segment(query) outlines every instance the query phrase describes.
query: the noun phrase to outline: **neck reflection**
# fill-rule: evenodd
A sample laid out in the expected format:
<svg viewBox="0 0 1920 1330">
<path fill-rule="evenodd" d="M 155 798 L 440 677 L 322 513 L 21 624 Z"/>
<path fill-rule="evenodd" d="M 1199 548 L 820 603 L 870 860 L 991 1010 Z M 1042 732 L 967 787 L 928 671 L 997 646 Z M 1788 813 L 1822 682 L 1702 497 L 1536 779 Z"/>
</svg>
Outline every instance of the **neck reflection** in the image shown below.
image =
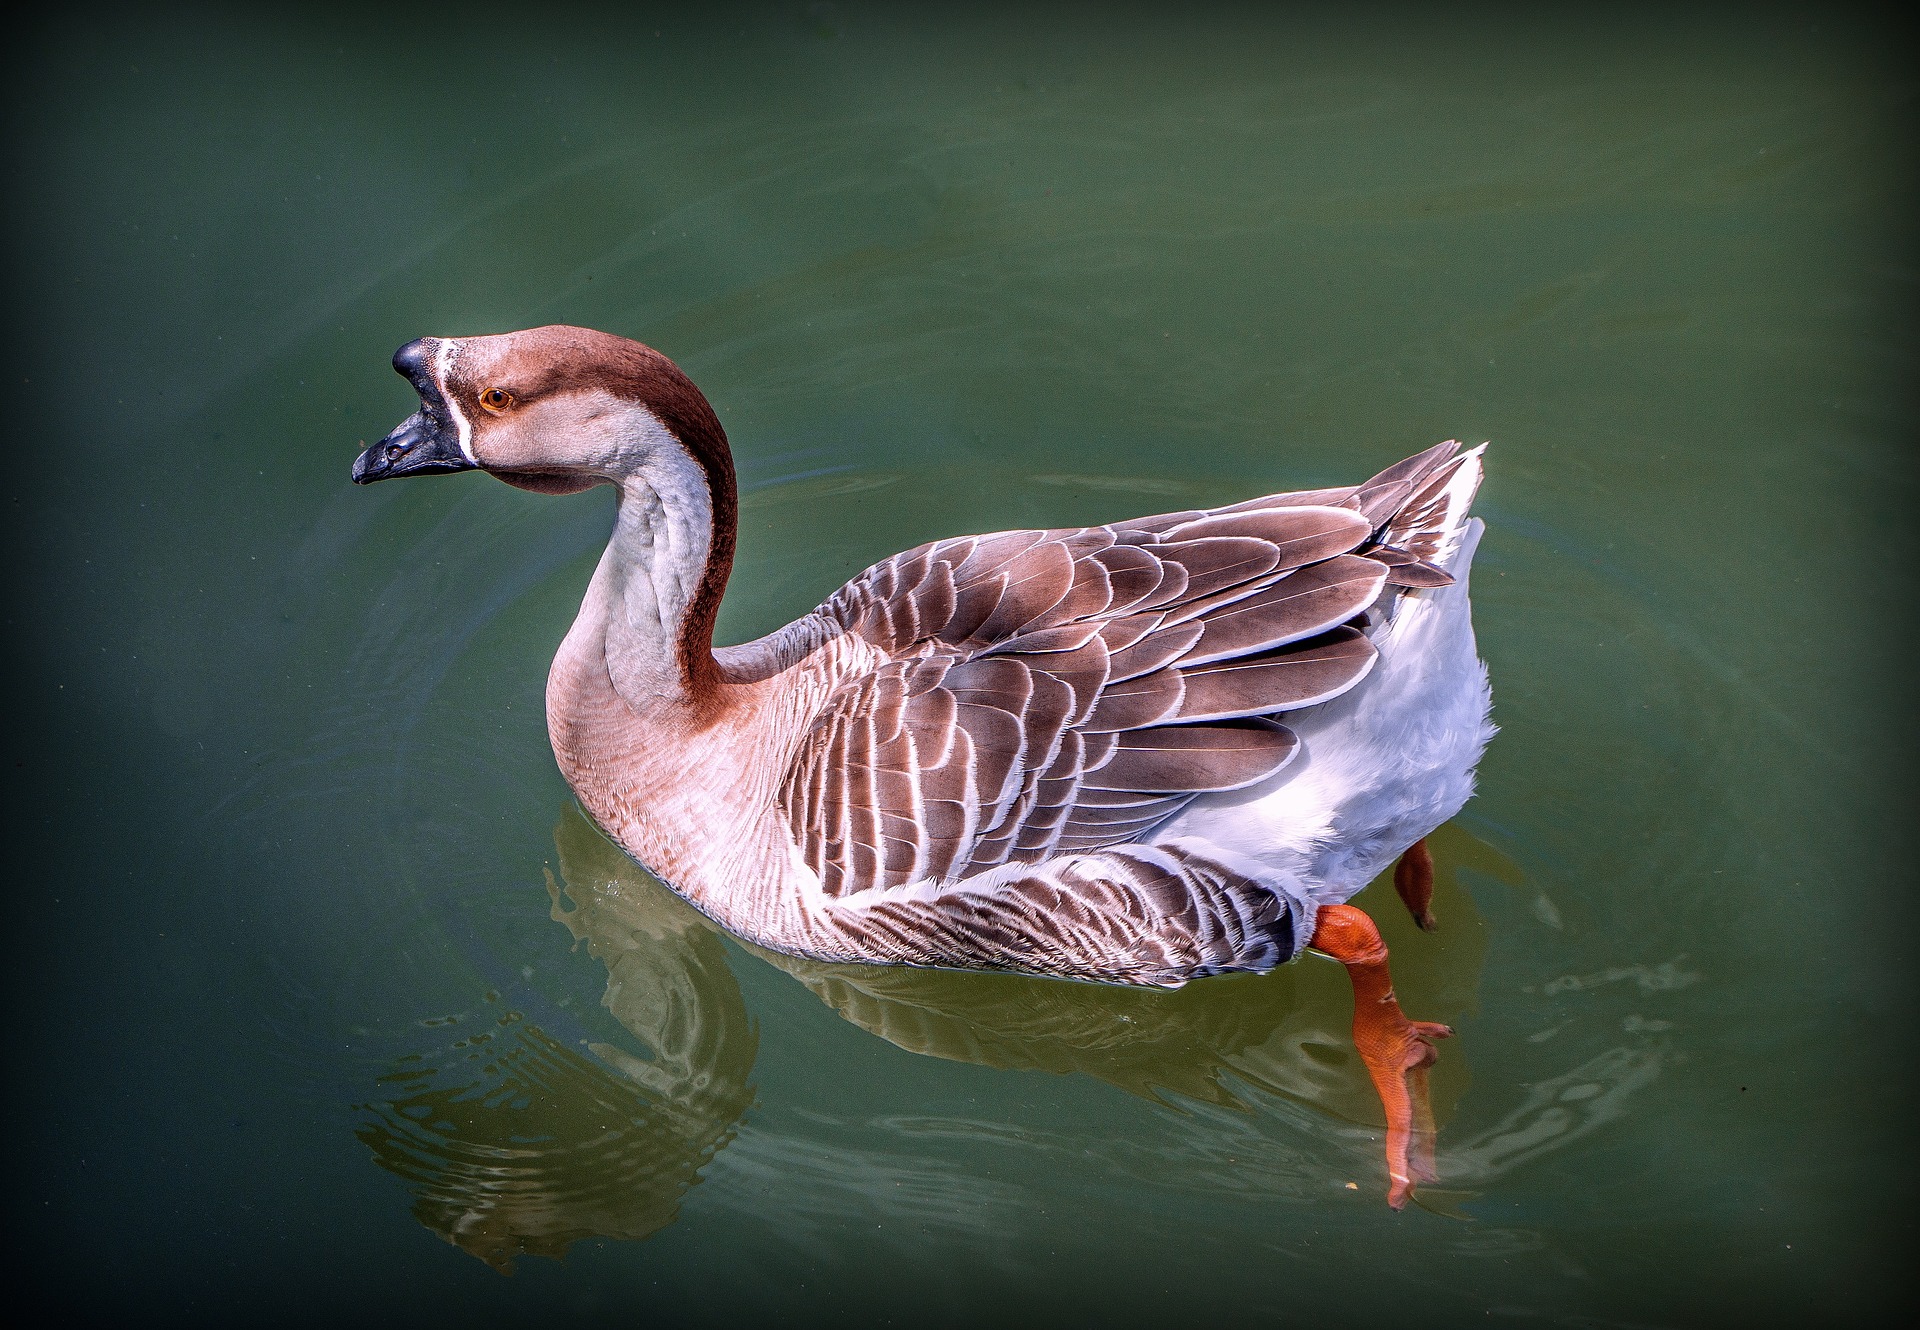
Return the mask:
<svg viewBox="0 0 1920 1330">
<path fill-rule="evenodd" d="M 381 1166 L 405 1179 L 415 1194 L 414 1213 L 424 1226 L 505 1274 L 523 1254 L 560 1258 L 574 1242 L 596 1237 L 638 1241 L 669 1225 L 706 1163 L 730 1141 L 753 1097 L 751 1075 L 759 1040 L 714 928 L 689 906 L 641 874 L 570 805 L 555 834 L 561 880 L 547 874 L 552 913 L 608 970 L 602 1003 L 642 1048 L 638 1052 L 598 1041 L 577 1052 L 511 1011 L 444 1022 L 445 1042 L 402 1059 L 382 1078 L 384 1095 L 358 1133 Z"/>
</svg>

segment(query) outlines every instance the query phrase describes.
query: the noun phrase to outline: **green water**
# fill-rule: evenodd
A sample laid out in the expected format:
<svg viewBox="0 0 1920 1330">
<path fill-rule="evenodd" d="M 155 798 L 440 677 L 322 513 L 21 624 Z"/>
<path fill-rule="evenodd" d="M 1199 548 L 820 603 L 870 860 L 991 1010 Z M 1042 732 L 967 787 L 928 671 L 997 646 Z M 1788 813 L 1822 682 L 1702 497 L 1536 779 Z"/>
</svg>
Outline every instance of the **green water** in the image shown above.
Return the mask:
<svg viewBox="0 0 1920 1330">
<path fill-rule="evenodd" d="M 1909 1218 L 1911 723 L 1896 655 L 1911 634 L 1912 84 L 1891 32 L 1819 11 L 1552 21 L 1502 11 L 1080 10 L 972 16 L 796 3 L 705 19 L 434 9 L 298 20 L 215 10 L 46 22 L 22 35 L 8 96 L 13 694 L 8 1146 L 15 1287 L 81 1321 L 528 1324 L 1717 1324 L 1871 1321 L 1895 1305 Z M 721 629 L 733 641 L 786 623 L 870 561 L 937 535 L 1088 522 L 1356 479 L 1440 438 L 1491 439 L 1475 612 L 1501 726 L 1473 804 L 1438 837 L 1440 933 L 1419 935 L 1380 886 L 1368 891 L 1411 1014 L 1456 1026 L 1435 1077 L 1443 1181 L 1400 1215 L 1384 1205 L 1378 1110 L 1346 1039 L 1346 979 L 1324 960 L 1156 995 L 1023 980 L 812 967 L 748 951 L 694 919 L 583 825 L 545 746 L 542 681 L 609 526 L 609 495 L 545 500 L 472 475 L 354 489 L 349 461 L 412 408 L 386 358 L 404 340 L 561 321 L 657 344 L 706 388 L 732 437 L 744 486 L 741 552 Z"/>
</svg>

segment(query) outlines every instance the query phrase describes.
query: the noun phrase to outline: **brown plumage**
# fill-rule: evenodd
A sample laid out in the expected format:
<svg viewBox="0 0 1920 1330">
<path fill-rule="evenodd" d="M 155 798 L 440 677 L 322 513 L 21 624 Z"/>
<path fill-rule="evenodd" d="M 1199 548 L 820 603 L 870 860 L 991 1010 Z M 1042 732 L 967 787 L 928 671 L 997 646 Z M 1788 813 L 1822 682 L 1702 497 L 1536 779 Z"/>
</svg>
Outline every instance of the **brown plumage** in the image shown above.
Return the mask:
<svg viewBox="0 0 1920 1330">
<path fill-rule="evenodd" d="M 1363 632 L 1343 626 L 1377 600 L 1394 568 L 1424 567 L 1411 555 L 1378 542 L 1365 503 L 1391 515 L 1391 500 L 1443 468 L 1456 447 L 1448 444 L 1399 465 L 1363 487 L 1212 513 L 1184 513 L 1090 529 L 1014 532 L 936 542 L 895 556 L 850 582 L 817 612 L 830 626 L 859 637 L 892 660 L 836 689 L 802 740 L 779 791 L 801 853 L 829 897 L 922 881 L 953 882 L 1004 864 L 1126 843 L 1200 793 L 1249 785 L 1278 771 L 1298 749 L 1282 724 L 1220 724 L 1273 715 L 1336 697 L 1365 676 L 1377 653 Z M 1123 805 L 1083 800 L 1082 792 L 1132 797 Z"/>
</svg>

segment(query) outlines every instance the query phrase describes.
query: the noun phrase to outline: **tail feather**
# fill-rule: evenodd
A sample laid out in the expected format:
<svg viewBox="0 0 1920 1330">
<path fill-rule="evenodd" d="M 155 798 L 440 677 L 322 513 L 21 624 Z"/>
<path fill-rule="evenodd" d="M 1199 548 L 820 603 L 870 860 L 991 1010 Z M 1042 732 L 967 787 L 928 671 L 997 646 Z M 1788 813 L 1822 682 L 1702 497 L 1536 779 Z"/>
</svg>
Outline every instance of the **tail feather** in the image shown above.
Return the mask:
<svg viewBox="0 0 1920 1330">
<path fill-rule="evenodd" d="M 1353 496 L 1358 506 L 1377 531 L 1407 506 L 1409 500 L 1460 448 L 1458 441 L 1446 441 L 1388 468 L 1358 487 Z"/>
<path fill-rule="evenodd" d="M 1418 488 L 1388 517 L 1378 539 L 1381 544 L 1402 549 L 1444 570 L 1450 568 L 1457 554 L 1483 472 L 1482 458 L 1485 443 L 1428 469 L 1419 479 Z"/>
</svg>

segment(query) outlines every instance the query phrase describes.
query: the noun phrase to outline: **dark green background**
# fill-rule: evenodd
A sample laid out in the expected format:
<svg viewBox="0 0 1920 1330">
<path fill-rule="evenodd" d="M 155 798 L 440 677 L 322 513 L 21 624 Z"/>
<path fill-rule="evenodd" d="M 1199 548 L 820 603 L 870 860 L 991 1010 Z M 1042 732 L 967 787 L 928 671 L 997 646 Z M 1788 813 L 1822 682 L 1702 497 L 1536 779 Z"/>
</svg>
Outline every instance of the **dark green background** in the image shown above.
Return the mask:
<svg viewBox="0 0 1920 1330">
<path fill-rule="evenodd" d="M 1703 1325 L 1870 1319 L 1897 1302 L 1910 1220 L 1911 711 L 1913 82 L 1900 32 L 1827 8 L 1557 16 L 1514 9 L 937 10 L 796 3 L 689 14 L 401 6 L 307 18 L 197 7 L 143 18 L 96 10 L 18 32 L 7 87 L 12 695 L 7 1158 L 15 1290 L 75 1316 L 205 1324 L 265 1318 L 395 1323 L 1202 1323 Z M 1412 1014 L 1456 1022 L 1437 1077 L 1444 1185 L 1401 1215 L 1387 1210 L 1338 972 L 1320 962 L 1155 997 L 930 979 L 900 1009 L 963 1006 L 972 1044 L 923 1057 L 865 1031 L 841 981 L 785 971 L 682 920 L 655 938 L 637 877 L 594 913 L 582 891 L 584 837 L 545 746 L 540 688 L 609 522 L 608 496 L 545 500 L 473 476 L 354 490 L 348 462 L 411 408 L 385 360 L 403 340 L 556 321 L 634 335 L 672 354 L 709 393 L 733 439 L 744 486 L 742 546 L 722 635 L 767 632 L 876 558 L 941 534 L 1090 521 L 1356 479 L 1440 438 L 1492 439 L 1474 602 L 1501 725 L 1476 800 L 1441 843 L 1443 932 L 1417 936 L 1372 889 Z M 611 1212 L 652 1186 L 646 1223 L 582 1222 L 564 1264 L 527 1256 L 509 1281 L 431 1232 L 436 1162 L 469 1133 L 539 1156 Z M 644 1078 L 672 1070 L 621 980 L 667 984 L 724 1035 L 716 1103 L 696 1112 Z M 408 1174 L 394 1129 L 440 1111 Z M 598 1117 L 640 1125 L 602 1158 Z"/>
</svg>

